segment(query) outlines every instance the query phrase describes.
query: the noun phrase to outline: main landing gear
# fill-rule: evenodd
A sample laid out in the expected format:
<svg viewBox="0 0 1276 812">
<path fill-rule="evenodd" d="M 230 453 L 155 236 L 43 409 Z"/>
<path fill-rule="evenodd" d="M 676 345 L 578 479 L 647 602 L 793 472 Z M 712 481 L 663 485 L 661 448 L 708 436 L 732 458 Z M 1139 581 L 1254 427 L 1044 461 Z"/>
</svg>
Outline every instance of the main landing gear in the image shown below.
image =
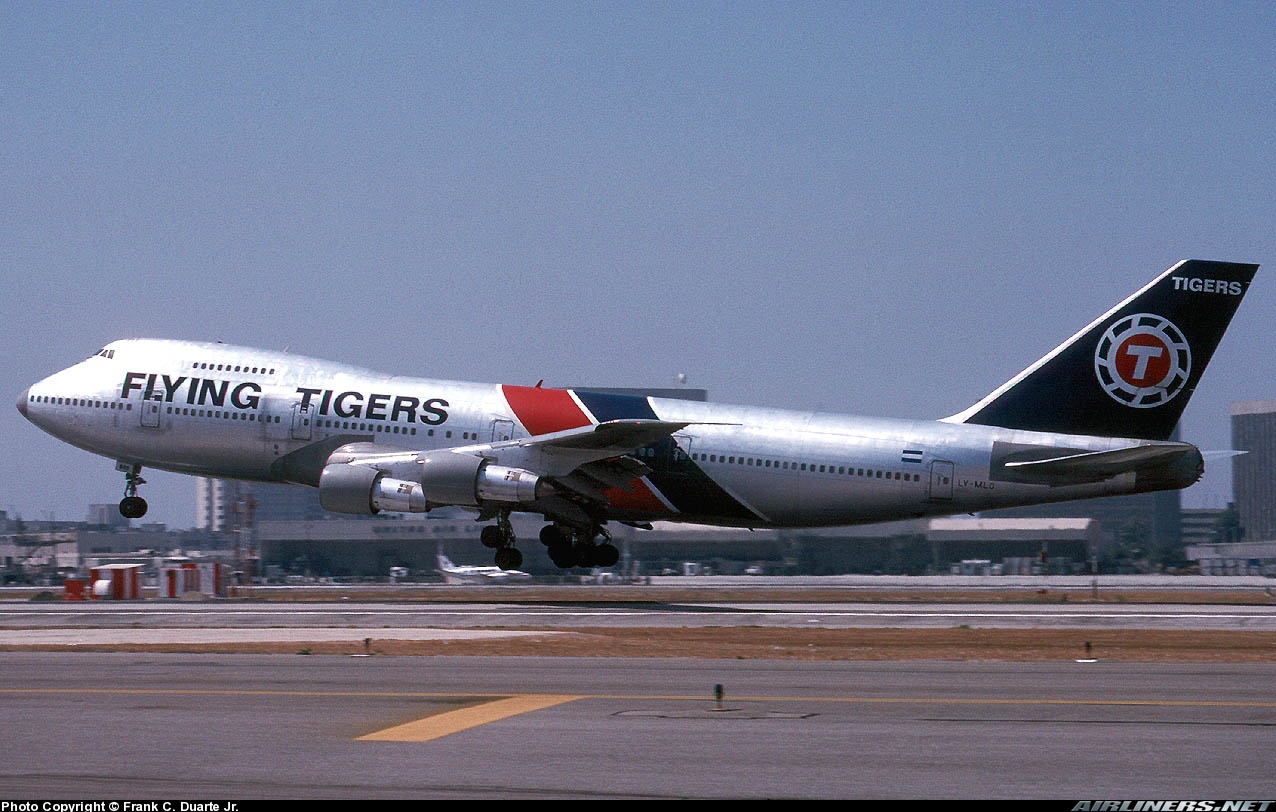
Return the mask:
<svg viewBox="0 0 1276 812">
<path fill-rule="evenodd" d="M 117 463 L 117 469 L 123 471 L 126 479 L 125 496 L 119 504 L 119 510 L 122 516 L 127 519 L 135 519 L 143 517 L 146 513 L 148 508 L 147 502 L 141 497 L 137 495 L 138 486 L 146 482 L 140 475 L 141 465 Z"/>
<path fill-rule="evenodd" d="M 516 538 L 510 521 L 508 511 L 498 515 L 497 524 L 483 527 L 480 538 L 483 545 L 496 550 L 495 557 L 495 564 L 502 570 L 516 570 L 522 565 L 523 559 L 522 553 L 515 547 Z"/>
<path fill-rule="evenodd" d="M 620 550 L 610 542 L 610 537 L 600 525 L 587 530 L 572 529 L 559 524 L 547 524 L 540 532 L 540 539 L 553 563 L 564 570 L 574 567 L 612 567 L 620 560 Z M 522 567 L 523 556 L 515 546 L 516 539 L 507 512 L 497 517 L 497 523 L 483 528 L 480 538 L 484 546 L 496 550 L 494 564 L 505 571 Z M 599 538 L 604 539 L 604 543 L 598 543 Z"/>
<path fill-rule="evenodd" d="M 603 528 L 596 526 L 590 530 L 578 530 L 574 531 L 557 524 L 550 524 L 541 529 L 540 540 L 546 547 L 551 560 L 559 567 L 565 569 L 576 566 L 588 568 L 614 566 L 619 560 L 620 554 L 618 548 L 610 542 L 610 537 Z M 601 544 L 597 543 L 599 536 L 607 541 Z"/>
</svg>

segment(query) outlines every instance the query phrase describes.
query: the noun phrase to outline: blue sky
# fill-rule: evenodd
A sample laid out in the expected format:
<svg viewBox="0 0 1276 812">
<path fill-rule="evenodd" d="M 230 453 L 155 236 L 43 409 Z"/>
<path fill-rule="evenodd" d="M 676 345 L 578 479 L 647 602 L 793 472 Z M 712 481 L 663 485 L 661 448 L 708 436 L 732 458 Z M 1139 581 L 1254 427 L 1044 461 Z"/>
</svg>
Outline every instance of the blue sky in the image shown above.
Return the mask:
<svg viewBox="0 0 1276 812">
<path fill-rule="evenodd" d="M 1180 258 L 1275 263 L 1276 6 L 1269 3 L 135 3 L 5 2 L 0 8 L 0 396 L 0 509 L 29 518 L 83 519 L 88 503 L 118 501 L 123 485 L 111 462 L 61 445 L 25 422 L 11 405 L 25 386 L 122 336 L 207 339 L 282 348 L 402 374 L 519 383 L 669 386 L 679 373 L 718 401 L 880 415 L 938 418 L 964 409 Z M 1208 450 L 1230 446 L 1229 402 L 1276 398 L 1272 321 L 1276 268 L 1264 267 L 1185 415 L 1182 436 Z M 193 524 L 193 480 L 151 471 L 149 516 L 179 528 Z M 1185 494 L 1185 504 L 1220 508 L 1231 495 L 1226 462 Z"/>
</svg>

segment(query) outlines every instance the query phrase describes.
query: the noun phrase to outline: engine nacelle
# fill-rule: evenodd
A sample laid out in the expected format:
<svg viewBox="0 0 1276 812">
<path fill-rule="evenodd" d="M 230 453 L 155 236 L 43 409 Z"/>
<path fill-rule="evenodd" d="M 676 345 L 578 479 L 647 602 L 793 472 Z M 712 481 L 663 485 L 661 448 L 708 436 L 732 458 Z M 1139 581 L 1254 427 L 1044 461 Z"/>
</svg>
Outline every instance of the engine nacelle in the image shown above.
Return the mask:
<svg viewBox="0 0 1276 812">
<path fill-rule="evenodd" d="M 368 515 L 377 513 L 379 509 L 374 505 L 372 495 L 385 473 L 371 467 L 340 462 L 327 464 L 321 472 L 319 486 L 319 495 L 321 506 L 326 510 L 340 513 Z"/>
<path fill-rule="evenodd" d="M 321 505 L 328 511 L 364 515 L 376 514 L 383 510 L 394 512 L 425 512 L 429 507 L 423 489 L 419 483 L 389 477 L 383 472 L 369 466 L 344 463 L 333 463 L 326 466 L 321 473 L 319 492 Z"/>
<path fill-rule="evenodd" d="M 487 460 L 473 455 L 440 451 L 419 456 L 417 460 L 419 474 L 415 478 L 421 483 L 426 492 L 429 502 L 434 505 L 478 506 L 477 483 L 481 471 L 487 464 Z"/>
<path fill-rule="evenodd" d="M 401 478 L 409 472 L 400 465 L 394 468 L 397 478 L 369 465 L 358 464 L 358 454 L 339 456 L 340 450 L 321 471 L 319 490 L 321 506 L 332 512 L 367 515 L 385 510 L 395 512 L 423 512 L 435 507 L 449 505 L 476 507 L 484 502 L 529 503 L 548 494 L 551 488 L 536 474 L 528 470 L 490 464 L 487 460 L 473 455 L 442 452 L 417 457 L 419 481 Z"/>
<path fill-rule="evenodd" d="M 483 458 L 465 454 L 440 452 L 424 455 L 418 460 L 421 466 L 420 481 L 431 505 L 446 505 L 477 506 L 483 502 L 499 502 L 522 503 L 531 502 L 547 494 L 548 486 L 540 481 L 540 477 L 531 471 L 492 464 Z"/>
</svg>

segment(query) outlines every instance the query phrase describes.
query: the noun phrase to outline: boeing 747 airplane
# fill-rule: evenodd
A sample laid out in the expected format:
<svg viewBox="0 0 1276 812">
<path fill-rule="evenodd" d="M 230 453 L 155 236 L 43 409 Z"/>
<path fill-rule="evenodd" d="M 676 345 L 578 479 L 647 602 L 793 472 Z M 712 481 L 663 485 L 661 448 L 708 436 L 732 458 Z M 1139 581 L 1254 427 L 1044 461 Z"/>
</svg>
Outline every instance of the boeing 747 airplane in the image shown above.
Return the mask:
<svg viewBox="0 0 1276 812">
<path fill-rule="evenodd" d="M 514 511 L 541 514 L 547 522 L 539 536 L 557 566 L 611 566 L 619 557 L 607 531 L 609 521 L 643 527 L 656 520 L 759 528 L 849 525 L 1188 487 L 1203 475 L 1203 454 L 1191 444 L 1169 438 L 1256 271 L 1254 264 L 1188 260 L 1175 265 L 979 402 L 958 414 L 935 421 L 870 418 L 534 386 L 470 383 L 391 375 L 286 353 L 201 342 L 143 339 L 115 340 L 87 359 L 30 386 L 18 399 L 18 410 L 35 425 L 63 441 L 114 460 L 126 479 L 121 514 L 136 519 L 148 508 L 138 493 L 144 467 L 202 476 L 288 483 L 316 488 L 324 508 L 338 513 L 423 512 L 448 505 L 471 509 L 490 524 L 480 535 L 501 569 L 516 570 L 522 563 L 509 517 Z"/>
</svg>

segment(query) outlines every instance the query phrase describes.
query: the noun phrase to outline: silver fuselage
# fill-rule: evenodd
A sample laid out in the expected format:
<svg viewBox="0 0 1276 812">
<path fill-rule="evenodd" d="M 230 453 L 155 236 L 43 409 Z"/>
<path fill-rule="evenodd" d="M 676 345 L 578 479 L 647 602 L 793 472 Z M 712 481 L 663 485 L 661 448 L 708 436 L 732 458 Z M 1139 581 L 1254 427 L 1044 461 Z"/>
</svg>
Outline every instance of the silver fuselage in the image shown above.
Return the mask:
<svg viewBox="0 0 1276 812">
<path fill-rule="evenodd" d="M 18 405 L 26 418 L 50 434 L 83 449 L 123 463 L 200 476 L 314 484 L 295 472 L 347 442 L 372 442 L 393 450 L 432 450 L 491 443 L 542 433 L 555 416 L 521 414 L 503 386 L 388 375 L 300 356 L 213 343 L 138 339 L 113 342 L 95 356 L 31 385 Z M 1194 483 L 1200 467 L 1158 472 L 1125 472 L 1093 482 L 1018 482 L 995 464 L 999 449 L 1061 448 L 1075 451 L 1106 451 L 1153 441 L 1021 431 L 944 421 L 884 419 L 646 397 L 633 399 L 633 407 L 663 421 L 687 423 L 669 446 L 633 449 L 632 456 L 651 469 L 642 496 L 616 498 L 608 519 L 638 522 L 662 520 L 741 526 L 776 527 L 847 525 L 1182 487 Z M 585 393 L 571 392 L 571 401 L 591 420 Z"/>
</svg>

